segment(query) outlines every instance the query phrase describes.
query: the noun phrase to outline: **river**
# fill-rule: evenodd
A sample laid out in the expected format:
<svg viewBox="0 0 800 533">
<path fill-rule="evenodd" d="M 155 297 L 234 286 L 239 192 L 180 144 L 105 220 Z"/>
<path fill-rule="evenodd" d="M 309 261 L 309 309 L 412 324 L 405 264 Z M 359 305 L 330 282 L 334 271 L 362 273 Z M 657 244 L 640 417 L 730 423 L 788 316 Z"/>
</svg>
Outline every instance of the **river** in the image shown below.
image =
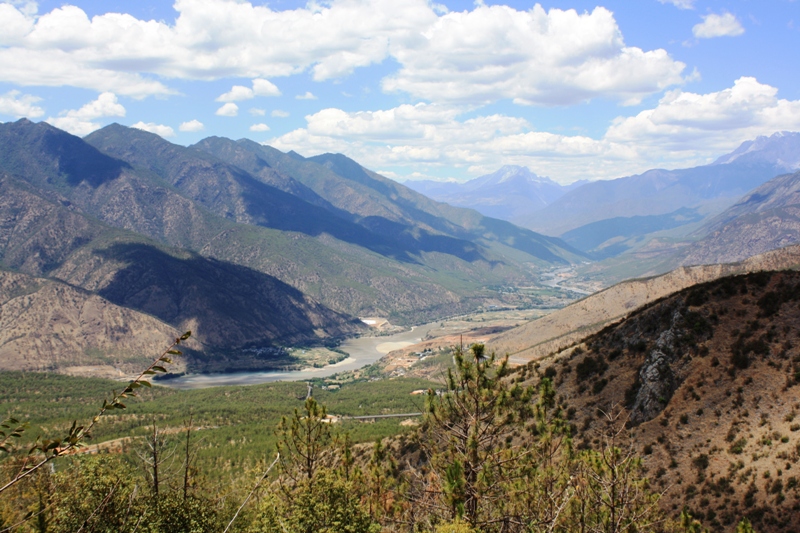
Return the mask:
<svg viewBox="0 0 800 533">
<path fill-rule="evenodd" d="M 234 385 L 250 385 L 278 381 L 301 381 L 310 379 L 327 377 L 340 372 L 354 370 L 374 363 L 389 352 L 420 342 L 438 323 L 430 323 L 410 328 L 411 330 L 387 336 L 369 337 L 364 336 L 343 341 L 339 348 L 350 355 L 338 363 L 319 368 L 312 368 L 295 371 L 276 371 L 244 372 L 217 374 L 190 374 L 173 379 L 163 381 L 159 383 L 178 389 L 193 389 L 217 386 Z"/>
</svg>

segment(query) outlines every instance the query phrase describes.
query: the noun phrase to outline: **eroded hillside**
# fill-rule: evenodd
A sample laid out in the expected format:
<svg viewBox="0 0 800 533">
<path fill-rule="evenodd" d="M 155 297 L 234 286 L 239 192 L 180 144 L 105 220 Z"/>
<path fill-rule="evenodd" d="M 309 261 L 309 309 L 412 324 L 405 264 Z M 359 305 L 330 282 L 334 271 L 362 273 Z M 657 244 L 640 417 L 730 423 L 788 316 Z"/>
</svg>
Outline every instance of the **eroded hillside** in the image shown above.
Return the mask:
<svg viewBox="0 0 800 533">
<path fill-rule="evenodd" d="M 792 271 L 745 274 L 696 285 L 649 305 L 587 339 L 584 343 L 528 366 L 523 372 L 554 378 L 559 399 L 573 425 L 578 448 L 599 444 L 595 436 L 605 412 L 619 410 L 631 429 L 635 451 L 642 456 L 653 488 L 663 492 L 662 505 L 674 514 L 685 506 L 714 531 L 731 531 L 741 516 L 749 516 L 759 532 L 796 530 L 800 525 L 800 328 L 800 273 Z"/>
<path fill-rule="evenodd" d="M 800 247 L 793 246 L 755 256 L 739 263 L 682 267 L 661 276 L 626 281 L 599 292 L 543 317 L 502 333 L 490 339 L 487 345 L 499 354 L 509 354 L 513 364 L 521 364 L 544 356 L 567 347 L 641 307 L 658 299 L 696 284 L 710 281 L 733 274 L 794 268 L 800 263 Z"/>
<path fill-rule="evenodd" d="M 119 306 L 95 294 L 55 281 L 0 270 L 0 370 L 55 371 L 77 375 L 87 375 L 117 378 L 140 369 L 152 360 L 159 348 L 167 345 L 182 332 L 152 316 Z M 186 369 L 186 358 L 176 359 L 175 370 L 180 371 Z M 186 344 L 191 349 L 198 350 L 201 346 L 193 339 Z"/>
</svg>

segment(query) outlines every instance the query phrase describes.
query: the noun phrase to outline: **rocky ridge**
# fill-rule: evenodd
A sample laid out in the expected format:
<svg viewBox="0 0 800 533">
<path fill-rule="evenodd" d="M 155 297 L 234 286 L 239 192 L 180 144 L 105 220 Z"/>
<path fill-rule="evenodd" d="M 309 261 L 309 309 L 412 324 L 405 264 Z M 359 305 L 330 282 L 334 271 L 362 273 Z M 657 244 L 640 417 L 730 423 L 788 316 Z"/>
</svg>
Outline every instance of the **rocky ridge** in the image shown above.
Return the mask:
<svg viewBox="0 0 800 533">
<path fill-rule="evenodd" d="M 656 277 L 625 281 L 592 295 L 539 319 L 527 323 L 493 337 L 487 342 L 487 346 L 499 354 L 509 354 L 512 364 L 522 364 L 560 350 L 620 319 L 642 306 L 690 286 L 738 273 L 795 268 L 800 265 L 800 246 L 793 246 L 755 256 L 739 263 L 684 267 Z"/>
</svg>

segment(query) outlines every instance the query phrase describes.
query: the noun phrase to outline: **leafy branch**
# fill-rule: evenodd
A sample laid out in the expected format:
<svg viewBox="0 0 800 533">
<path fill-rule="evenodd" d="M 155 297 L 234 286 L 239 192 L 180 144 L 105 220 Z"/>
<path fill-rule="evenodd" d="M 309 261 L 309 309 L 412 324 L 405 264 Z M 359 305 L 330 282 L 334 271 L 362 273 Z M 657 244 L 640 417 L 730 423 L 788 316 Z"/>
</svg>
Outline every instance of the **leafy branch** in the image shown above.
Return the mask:
<svg viewBox="0 0 800 533">
<path fill-rule="evenodd" d="M 27 424 L 21 423 L 17 419 L 10 417 L 0 423 L 0 451 L 7 453 L 11 453 L 10 443 L 11 439 L 19 439 L 26 428 Z"/>
<path fill-rule="evenodd" d="M 137 390 L 144 386 L 149 388 L 153 385 L 148 381 L 149 376 L 168 372 L 164 366 L 173 362 L 171 356 L 183 354 L 176 347 L 191 336 L 190 330 L 179 337 L 157 358 L 119 393 L 115 392 L 110 400 L 103 399 L 102 407 L 87 426 L 80 426 L 74 421 L 66 437 L 62 439 L 53 439 L 37 440 L 35 444 L 29 451 L 29 455 L 39 452 L 45 456 L 31 466 L 26 466 L 8 482 L 0 488 L 0 494 L 56 458 L 70 453 L 81 446 L 84 439 L 90 438 L 90 432 L 103 415 L 108 411 L 127 408 L 121 400 L 137 396 Z M 22 426 L 6 434 L 5 432 L 19 422 L 14 419 L 7 419 L 0 427 L 0 449 L 7 451 L 5 445 L 10 438 L 20 438 L 22 431 Z"/>
</svg>

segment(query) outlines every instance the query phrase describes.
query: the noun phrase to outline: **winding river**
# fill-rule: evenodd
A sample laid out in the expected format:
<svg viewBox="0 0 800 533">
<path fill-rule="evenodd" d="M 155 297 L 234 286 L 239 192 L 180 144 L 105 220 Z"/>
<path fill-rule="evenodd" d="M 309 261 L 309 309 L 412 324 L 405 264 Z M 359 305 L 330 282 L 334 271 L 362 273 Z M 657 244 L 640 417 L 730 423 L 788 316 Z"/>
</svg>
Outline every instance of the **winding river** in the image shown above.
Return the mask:
<svg viewBox="0 0 800 533">
<path fill-rule="evenodd" d="M 410 330 L 388 336 L 352 338 L 345 341 L 338 347 L 350 356 L 338 363 L 319 368 L 310 368 L 297 371 L 277 371 L 245 372 L 218 374 L 191 374 L 161 382 L 162 384 L 179 389 L 191 389 L 229 385 L 251 385 L 268 382 L 281 381 L 299 381 L 330 376 L 345 371 L 354 370 L 376 362 L 387 353 L 420 342 L 437 323 L 432 323 L 414 327 Z"/>
</svg>

